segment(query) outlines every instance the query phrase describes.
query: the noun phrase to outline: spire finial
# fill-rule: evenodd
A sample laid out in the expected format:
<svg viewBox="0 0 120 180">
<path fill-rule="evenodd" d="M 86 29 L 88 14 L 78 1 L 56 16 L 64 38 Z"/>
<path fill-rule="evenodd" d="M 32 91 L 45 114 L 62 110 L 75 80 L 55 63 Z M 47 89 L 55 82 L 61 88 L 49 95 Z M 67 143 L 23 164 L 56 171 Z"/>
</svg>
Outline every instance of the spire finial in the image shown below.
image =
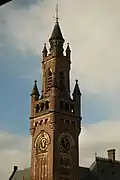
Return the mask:
<svg viewBox="0 0 120 180">
<path fill-rule="evenodd" d="M 37 81 L 37 80 L 35 80 L 34 82 L 36 85 Z"/>
<path fill-rule="evenodd" d="M 74 80 L 77 82 L 75 83 L 78 83 L 78 79 Z"/>
<path fill-rule="evenodd" d="M 56 4 L 56 10 L 55 8 L 56 16 L 56 23 L 58 23 L 58 4 Z"/>
</svg>

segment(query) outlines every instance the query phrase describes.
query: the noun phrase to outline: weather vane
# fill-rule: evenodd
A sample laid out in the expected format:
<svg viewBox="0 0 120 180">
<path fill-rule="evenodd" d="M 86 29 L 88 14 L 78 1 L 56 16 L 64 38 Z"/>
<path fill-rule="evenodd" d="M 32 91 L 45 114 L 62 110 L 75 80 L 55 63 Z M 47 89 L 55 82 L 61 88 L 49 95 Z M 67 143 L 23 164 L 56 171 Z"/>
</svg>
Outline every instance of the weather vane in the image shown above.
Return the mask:
<svg viewBox="0 0 120 180">
<path fill-rule="evenodd" d="M 58 22 L 59 17 L 58 16 L 58 4 L 56 4 L 56 9 L 54 10 L 55 12 L 55 17 L 54 17 L 56 22 Z"/>
</svg>

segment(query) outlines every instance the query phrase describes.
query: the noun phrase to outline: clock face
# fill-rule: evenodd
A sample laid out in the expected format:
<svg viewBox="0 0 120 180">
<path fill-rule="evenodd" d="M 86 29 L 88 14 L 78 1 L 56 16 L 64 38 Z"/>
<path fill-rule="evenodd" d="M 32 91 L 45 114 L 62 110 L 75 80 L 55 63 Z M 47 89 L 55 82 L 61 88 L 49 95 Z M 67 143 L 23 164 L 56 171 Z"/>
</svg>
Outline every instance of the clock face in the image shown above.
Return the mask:
<svg viewBox="0 0 120 180">
<path fill-rule="evenodd" d="M 41 151 L 45 151 L 47 149 L 48 145 L 48 140 L 44 137 L 43 136 L 40 140 L 39 145 L 39 147 Z"/>
<path fill-rule="evenodd" d="M 65 137 L 64 136 L 61 140 L 60 145 L 60 150 L 64 152 L 68 151 L 70 148 L 70 144 L 69 140 Z"/>
</svg>

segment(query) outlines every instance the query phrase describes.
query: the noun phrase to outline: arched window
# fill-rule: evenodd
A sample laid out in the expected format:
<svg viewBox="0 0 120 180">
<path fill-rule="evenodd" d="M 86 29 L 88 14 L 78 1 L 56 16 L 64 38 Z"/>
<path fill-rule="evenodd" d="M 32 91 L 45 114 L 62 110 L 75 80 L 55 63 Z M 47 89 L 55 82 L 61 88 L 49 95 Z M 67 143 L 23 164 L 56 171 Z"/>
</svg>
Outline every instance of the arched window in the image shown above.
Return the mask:
<svg viewBox="0 0 120 180">
<path fill-rule="evenodd" d="M 59 75 L 59 89 L 62 91 L 66 90 L 65 89 L 65 81 L 64 76 L 65 78 L 64 73 L 62 70 Z"/>
<path fill-rule="evenodd" d="M 52 70 L 49 68 L 48 68 L 45 74 L 46 80 L 46 92 L 50 91 L 52 82 Z"/>
<path fill-rule="evenodd" d="M 44 103 L 41 103 L 40 108 L 41 111 L 45 110 L 44 109 Z"/>
<path fill-rule="evenodd" d="M 49 109 L 49 101 L 46 101 L 45 104 L 45 109 Z"/>
<path fill-rule="evenodd" d="M 38 103 L 36 106 L 36 113 L 38 113 L 40 109 L 40 107 Z"/>
</svg>

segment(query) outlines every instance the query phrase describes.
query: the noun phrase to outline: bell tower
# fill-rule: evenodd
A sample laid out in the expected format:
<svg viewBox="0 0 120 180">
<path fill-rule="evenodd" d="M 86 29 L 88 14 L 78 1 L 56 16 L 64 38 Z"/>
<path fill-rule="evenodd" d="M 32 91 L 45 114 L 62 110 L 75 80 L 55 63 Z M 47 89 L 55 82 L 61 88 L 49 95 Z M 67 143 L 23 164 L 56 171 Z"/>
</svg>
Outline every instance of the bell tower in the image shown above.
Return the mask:
<svg viewBox="0 0 120 180">
<path fill-rule="evenodd" d="M 56 21 L 53 29 L 52 34 L 49 40 L 50 45 L 49 52 L 45 43 L 42 53 L 42 68 L 43 72 L 42 81 L 42 90 L 40 96 L 37 86 L 37 82 L 35 82 L 31 95 L 31 106 L 30 127 L 30 131 L 32 138 L 31 166 L 31 180 L 77 180 L 77 172 L 79 164 L 78 147 L 78 137 L 80 133 L 81 129 L 81 93 L 78 84 L 77 79 L 75 86 L 71 99 L 70 92 L 70 75 L 69 77 L 71 60 L 70 59 L 71 51 L 68 43 L 65 53 L 63 48 L 64 40 L 60 27 L 58 20 L 58 16 L 56 16 Z"/>
</svg>

